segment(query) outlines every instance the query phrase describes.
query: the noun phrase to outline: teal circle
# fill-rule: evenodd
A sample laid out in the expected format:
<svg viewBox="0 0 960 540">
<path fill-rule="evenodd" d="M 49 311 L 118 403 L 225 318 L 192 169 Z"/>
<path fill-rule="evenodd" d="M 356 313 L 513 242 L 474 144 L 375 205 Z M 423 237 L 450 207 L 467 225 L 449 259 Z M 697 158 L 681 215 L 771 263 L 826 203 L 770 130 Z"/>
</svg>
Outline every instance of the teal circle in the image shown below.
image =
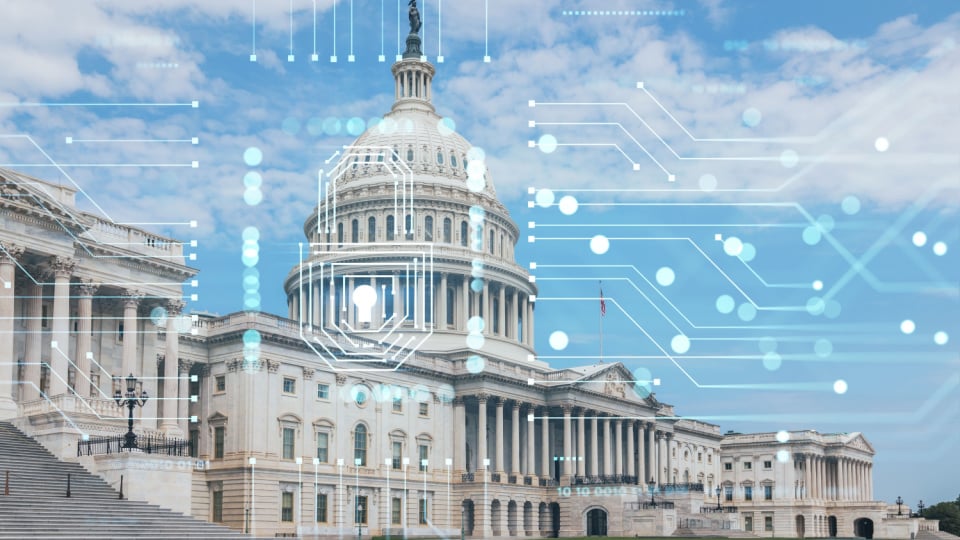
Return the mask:
<svg viewBox="0 0 960 540">
<path fill-rule="evenodd" d="M 313 136 L 318 136 L 322 134 L 324 130 L 323 125 L 323 120 L 316 117 L 311 117 L 307 122 L 306 128 L 308 133 Z"/>
<path fill-rule="evenodd" d="M 259 283 L 260 275 L 259 271 L 255 268 L 244 268 L 242 275 L 244 279 L 251 278 L 256 279 Z"/>
<path fill-rule="evenodd" d="M 743 243 L 741 252 L 738 257 L 745 262 L 750 262 L 755 258 L 756 254 L 756 250 L 755 246 L 751 243 Z"/>
<path fill-rule="evenodd" d="M 810 298 L 809 298 L 806 304 L 806 309 L 809 314 L 814 316 L 818 316 L 824 313 L 825 303 L 823 299 L 819 297 L 815 296 Z"/>
<path fill-rule="evenodd" d="M 254 171 L 249 171 L 244 177 L 244 186 L 247 188 L 259 188 L 262 184 L 262 176 L 258 172 Z"/>
<path fill-rule="evenodd" d="M 671 268 L 667 267 L 661 267 L 656 273 L 656 280 L 658 284 L 665 287 L 673 284 L 675 280 L 675 273 Z"/>
<path fill-rule="evenodd" d="M 821 230 L 821 231 L 828 232 L 832 231 L 835 225 L 835 221 L 833 217 L 827 214 L 823 214 L 818 217 L 816 221 L 817 224 Z"/>
<path fill-rule="evenodd" d="M 844 198 L 841 203 L 841 208 L 844 213 L 848 215 L 854 215 L 859 212 L 861 208 L 861 204 L 860 200 L 856 197 L 851 195 Z"/>
<path fill-rule="evenodd" d="M 743 125 L 749 127 L 753 127 L 757 126 L 760 122 L 762 118 L 761 112 L 757 109 L 752 107 L 745 110 L 742 114 L 742 119 Z"/>
<path fill-rule="evenodd" d="M 263 157 L 262 152 L 259 148 L 255 147 L 249 147 L 244 151 L 243 158 L 247 166 L 254 167 L 260 165 L 262 161 Z"/>
<path fill-rule="evenodd" d="M 747 322 L 752 321 L 756 317 L 757 311 L 756 307 L 749 303 L 743 303 L 738 307 L 737 312 L 738 316 L 742 321 Z"/>
<path fill-rule="evenodd" d="M 152 309 L 150 313 L 150 319 L 153 324 L 157 326 L 165 326 L 167 321 L 168 315 L 167 310 L 161 306 L 157 306 Z"/>
<path fill-rule="evenodd" d="M 281 127 L 282 131 L 290 135 L 297 135 L 301 129 L 301 125 L 299 120 L 293 117 L 289 117 L 282 121 Z"/>
<path fill-rule="evenodd" d="M 383 117 L 371 117 L 367 122 L 367 130 L 378 128 L 383 121 Z"/>
<path fill-rule="evenodd" d="M 833 347 L 831 341 L 824 339 L 818 339 L 814 344 L 814 351 L 817 356 L 823 358 L 830 356 L 833 351 Z"/>
<path fill-rule="evenodd" d="M 840 303 L 836 300 L 830 299 L 825 302 L 823 314 L 830 319 L 835 319 L 840 315 L 842 307 Z"/>
<path fill-rule="evenodd" d="M 690 341 L 687 336 L 682 334 L 678 334 L 672 338 L 671 343 L 671 347 L 673 351 L 679 354 L 683 354 L 689 351 L 690 347 Z"/>
<path fill-rule="evenodd" d="M 482 348 L 485 342 L 485 339 L 483 335 L 478 333 L 470 333 L 466 338 L 466 343 L 469 348 L 476 350 Z"/>
<path fill-rule="evenodd" d="M 735 306 L 735 301 L 731 296 L 727 295 L 722 295 L 717 298 L 716 303 L 716 307 L 717 311 L 723 314 L 729 314 L 734 310 Z"/>
<path fill-rule="evenodd" d="M 454 133 L 456 129 L 456 125 L 454 120 L 448 117 L 444 117 L 438 122 L 437 127 L 439 133 L 443 136 L 448 136 Z"/>
<path fill-rule="evenodd" d="M 334 117 L 328 117 L 323 120 L 322 127 L 323 131 L 326 135 L 331 136 L 339 134 L 341 127 L 341 122 L 338 118 Z"/>
<path fill-rule="evenodd" d="M 244 193 L 244 202 L 250 206 L 255 206 L 261 203 L 263 199 L 262 191 L 258 188 L 247 188 Z"/>
<path fill-rule="evenodd" d="M 244 296 L 244 305 L 247 310 L 259 310 L 261 305 L 261 297 L 259 293 L 246 293 Z"/>
<path fill-rule="evenodd" d="M 637 396 L 643 399 L 647 398 L 650 395 L 652 387 L 652 375 L 648 368 L 638 368 L 633 371 L 633 381 L 634 379 L 633 389 Z"/>
<path fill-rule="evenodd" d="M 553 153 L 557 149 L 558 143 L 556 137 L 550 134 L 543 134 L 539 139 L 537 145 L 542 152 L 546 154 Z"/>
<path fill-rule="evenodd" d="M 484 371 L 485 365 L 485 359 L 478 355 L 471 355 L 466 362 L 466 367 L 469 372 L 473 374 L 478 374 Z"/>
<path fill-rule="evenodd" d="M 809 226 L 803 229 L 802 238 L 805 243 L 809 245 L 815 245 L 819 243 L 822 237 L 819 227 L 813 226 Z"/>
<path fill-rule="evenodd" d="M 471 288 L 473 292 L 478 293 L 482 292 L 483 288 L 483 280 L 478 278 L 471 281 Z"/>
<path fill-rule="evenodd" d="M 257 227 L 253 226 L 248 226 L 243 230 L 242 237 L 245 242 L 257 242 L 260 237 L 260 233 Z"/>
<path fill-rule="evenodd" d="M 782 152 L 780 156 L 780 160 L 781 164 L 784 168 L 793 168 L 798 164 L 799 160 L 799 156 L 796 151 L 788 149 Z"/>
<path fill-rule="evenodd" d="M 249 329 L 244 332 L 243 337 L 243 341 L 244 345 L 259 345 L 263 339 L 261 335 L 258 330 L 253 329 Z"/>
<path fill-rule="evenodd" d="M 476 223 L 482 223 L 485 218 L 485 208 L 475 205 L 470 208 L 468 214 L 471 222 Z"/>
<path fill-rule="evenodd" d="M 346 128 L 347 133 L 353 136 L 358 136 L 363 133 L 366 126 L 364 120 L 358 117 L 352 117 L 347 121 Z"/>
<path fill-rule="evenodd" d="M 474 316 L 468 319 L 467 326 L 467 331 L 472 332 L 479 333 L 483 331 L 485 327 L 485 321 L 483 317 L 478 316 Z"/>
<path fill-rule="evenodd" d="M 248 267 L 252 267 L 257 265 L 259 261 L 259 255 L 250 255 L 244 254 L 241 258 L 243 264 Z"/>
<path fill-rule="evenodd" d="M 774 352 L 769 352 L 764 355 L 763 364 L 766 369 L 770 371 L 774 371 L 780 368 L 782 362 L 782 358 L 778 353 Z"/>
</svg>

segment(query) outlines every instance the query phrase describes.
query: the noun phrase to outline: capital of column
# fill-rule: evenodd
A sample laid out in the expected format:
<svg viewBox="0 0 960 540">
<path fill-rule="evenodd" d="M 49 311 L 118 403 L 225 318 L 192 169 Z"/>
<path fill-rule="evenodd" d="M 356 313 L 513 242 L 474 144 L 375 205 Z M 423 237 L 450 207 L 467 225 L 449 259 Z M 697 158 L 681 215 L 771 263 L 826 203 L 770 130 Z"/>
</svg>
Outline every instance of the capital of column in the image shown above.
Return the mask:
<svg viewBox="0 0 960 540">
<path fill-rule="evenodd" d="M 563 403 L 561 406 L 562 412 L 563 410 L 564 415 L 568 415 L 572 413 L 573 407 L 574 406 L 570 403 Z"/>
<path fill-rule="evenodd" d="M 16 244 L 0 242 L 0 264 L 13 264 L 20 259 L 25 251 L 24 247 Z"/>
<path fill-rule="evenodd" d="M 54 278 L 68 278 L 72 275 L 76 267 L 76 262 L 74 259 L 67 257 L 55 256 L 50 258 L 47 264 L 47 273 Z"/>
<path fill-rule="evenodd" d="M 141 300 L 146 296 L 142 291 L 127 289 L 123 291 L 122 300 L 124 307 L 138 307 Z"/>
<path fill-rule="evenodd" d="M 514 401 L 512 406 L 512 410 L 517 411 L 519 412 L 520 408 L 521 410 L 522 404 L 518 401 Z"/>
<path fill-rule="evenodd" d="M 465 401 L 464 397 L 460 396 L 456 396 L 453 400 L 453 404 L 455 407 L 457 406 L 461 407 L 465 405 Z"/>
<path fill-rule="evenodd" d="M 193 361 L 189 360 L 179 359 L 179 370 L 185 373 L 189 373 L 194 363 Z"/>
<path fill-rule="evenodd" d="M 672 440 L 674 434 L 672 433 L 674 432 L 665 432 L 664 436 L 665 436 L 668 441 Z"/>
<path fill-rule="evenodd" d="M 484 393 L 480 393 L 475 395 L 479 403 L 484 404 L 492 397 L 488 394 Z"/>
<path fill-rule="evenodd" d="M 655 422 L 649 421 L 651 422 L 645 422 L 643 423 L 645 428 L 649 430 L 654 430 L 656 426 Z"/>
<path fill-rule="evenodd" d="M 187 303 L 180 299 L 170 299 L 165 303 L 165 307 L 167 311 L 168 317 L 176 316 L 181 314 Z"/>
<path fill-rule="evenodd" d="M 77 291 L 79 297 L 94 297 L 99 290 L 101 284 L 85 279 L 80 279 L 76 286 Z"/>
</svg>

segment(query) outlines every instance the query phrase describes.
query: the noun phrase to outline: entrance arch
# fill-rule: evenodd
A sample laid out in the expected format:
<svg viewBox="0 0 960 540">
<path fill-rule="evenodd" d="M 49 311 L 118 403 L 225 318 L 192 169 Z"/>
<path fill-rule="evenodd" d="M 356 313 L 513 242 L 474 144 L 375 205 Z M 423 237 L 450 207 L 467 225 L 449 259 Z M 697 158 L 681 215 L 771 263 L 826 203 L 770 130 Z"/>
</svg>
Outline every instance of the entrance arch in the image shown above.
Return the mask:
<svg viewBox="0 0 960 540">
<path fill-rule="evenodd" d="M 501 536 L 501 505 L 500 500 L 496 499 L 492 501 L 490 508 L 491 529 L 493 536 Z"/>
<path fill-rule="evenodd" d="M 869 539 L 873 538 L 873 532 L 874 525 L 872 520 L 868 518 L 859 518 L 854 521 L 854 536 Z"/>
<path fill-rule="evenodd" d="M 533 536 L 534 532 L 533 521 L 533 507 L 532 502 L 528 501 L 524 503 L 523 510 L 523 528 L 525 536 Z"/>
<path fill-rule="evenodd" d="M 474 503 L 472 500 L 464 500 L 462 506 L 461 527 L 463 528 L 465 536 L 472 536 L 473 534 L 475 524 Z"/>
<path fill-rule="evenodd" d="M 797 515 L 795 519 L 796 534 L 798 538 L 805 538 L 805 519 L 803 515 Z"/>
<path fill-rule="evenodd" d="M 828 516 L 828 533 L 829 537 L 837 537 L 837 520 L 836 516 Z"/>
<path fill-rule="evenodd" d="M 607 512 L 601 508 L 592 508 L 586 514 L 586 532 L 587 536 L 607 536 Z"/>
<path fill-rule="evenodd" d="M 559 503 L 554 502 L 549 505 L 551 522 L 550 535 L 548 536 L 555 538 L 559 537 L 560 527 L 560 507 Z"/>
</svg>

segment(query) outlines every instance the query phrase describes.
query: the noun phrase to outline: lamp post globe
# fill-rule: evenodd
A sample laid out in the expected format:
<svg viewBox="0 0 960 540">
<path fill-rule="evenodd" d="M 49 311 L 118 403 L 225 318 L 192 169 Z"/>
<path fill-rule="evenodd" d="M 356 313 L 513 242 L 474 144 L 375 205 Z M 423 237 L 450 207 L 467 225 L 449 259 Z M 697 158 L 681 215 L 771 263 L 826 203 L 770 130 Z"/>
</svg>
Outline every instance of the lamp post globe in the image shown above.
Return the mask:
<svg viewBox="0 0 960 540">
<path fill-rule="evenodd" d="M 717 497 L 717 510 L 719 511 L 721 508 L 720 501 L 721 489 L 719 486 L 715 489 L 715 493 Z"/>
<path fill-rule="evenodd" d="M 901 506 L 903 502 L 902 497 L 898 496 L 895 502 L 897 503 L 898 507 L 898 516 L 902 516 Z"/>
<path fill-rule="evenodd" d="M 648 483 L 651 499 L 651 506 L 655 507 L 656 506 L 654 496 L 654 490 L 656 486 L 656 482 L 652 476 Z"/>
<path fill-rule="evenodd" d="M 361 540 L 362 536 L 362 518 L 361 520 L 363 509 L 363 505 L 358 503 L 357 508 L 357 516 L 358 536 L 358 540 Z"/>
</svg>

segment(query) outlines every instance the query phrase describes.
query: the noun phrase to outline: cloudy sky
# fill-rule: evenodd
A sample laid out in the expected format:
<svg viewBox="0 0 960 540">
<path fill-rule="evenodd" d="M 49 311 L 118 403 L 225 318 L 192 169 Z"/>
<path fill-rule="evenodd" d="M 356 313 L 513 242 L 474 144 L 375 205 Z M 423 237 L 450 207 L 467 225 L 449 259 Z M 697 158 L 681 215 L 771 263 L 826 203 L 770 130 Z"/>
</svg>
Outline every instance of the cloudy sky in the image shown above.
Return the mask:
<svg viewBox="0 0 960 540">
<path fill-rule="evenodd" d="M 821 432 L 863 431 L 876 448 L 876 496 L 910 501 L 954 499 L 960 475 L 951 460 L 960 449 L 960 290 L 960 163 L 957 127 L 960 123 L 960 14 L 954 2 L 822 1 L 763 1 L 431 0 L 421 3 L 425 54 L 437 67 L 435 105 L 474 145 L 484 150 L 496 190 L 522 229 L 519 262 L 538 264 L 537 348 L 540 356 L 558 367 L 600 362 L 599 282 L 608 305 L 603 323 L 603 358 L 661 380 L 656 396 L 689 414 L 737 431 L 817 428 Z M 398 50 L 398 0 L 202 0 L 122 1 L 0 0 L 0 164 L 84 190 L 78 204 L 120 222 L 157 223 L 149 228 L 196 243 L 201 295 L 191 308 L 224 314 L 243 308 L 241 232 L 258 226 L 263 310 L 286 314 L 280 280 L 297 261 L 303 221 L 316 204 L 316 170 L 390 107 L 393 89 L 389 66 Z M 243 158 L 250 147 L 264 156 L 253 168 Z M 256 190 L 248 175 L 253 169 L 263 180 Z"/>
</svg>

